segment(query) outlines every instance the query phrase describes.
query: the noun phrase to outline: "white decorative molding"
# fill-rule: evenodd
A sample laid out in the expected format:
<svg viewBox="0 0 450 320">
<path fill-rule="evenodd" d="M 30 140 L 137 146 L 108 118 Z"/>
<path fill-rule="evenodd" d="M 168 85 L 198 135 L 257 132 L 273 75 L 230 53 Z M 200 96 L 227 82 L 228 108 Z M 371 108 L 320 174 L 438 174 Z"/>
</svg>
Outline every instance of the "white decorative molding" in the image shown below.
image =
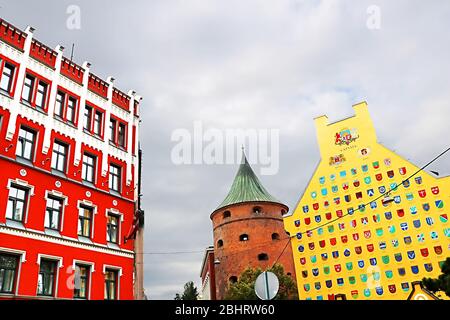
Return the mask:
<svg viewBox="0 0 450 320">
<path fill-rule="evenodd" d="M 38 232 L 31 232 L 27 230 L 16 229 L 5 226 L 0 226 L 0 233 L 8 234 L 10 235 L 22 237 L 35 240 L 48 242 L 70 247 L 82 249 L 100 253 L 108 254 L 133 259 L 134 257 L 134 252 L 129 250 L 124 249 L 116 250 L 110 248 L 105 245 L 97 244 L 87 244 L 71 240 L 49 236 L 44 233 Z M 25 251 L 20 251 L 14 250 L 11 252 L 18 253 L 25 253 Z M 2 249 L 0 246 L 0 252 Z M 25 260 L 21 261 L 24 262 Z"/>
<path fill-rule="evenodd" d="M 26 258 L 26 251 L 14 249 L 2 247 L 0 247 L 0 252 L 12 253 L 13 254 L 20 255 L 20 259 L 21 263 L 23 263 L 27 261 Z"/>
<path fill-rule="evenodd" d="M 44 259 L 53 260 L 58 262 L 58 268 L 62 268 L 63 266 L 63 262 L 62 264 L 63 258 L 60 256 L 56 256 L 45 254 L 38 253 L 37 258 L 37 264 L 40 265 L 42 258 Z"/>
</svg>

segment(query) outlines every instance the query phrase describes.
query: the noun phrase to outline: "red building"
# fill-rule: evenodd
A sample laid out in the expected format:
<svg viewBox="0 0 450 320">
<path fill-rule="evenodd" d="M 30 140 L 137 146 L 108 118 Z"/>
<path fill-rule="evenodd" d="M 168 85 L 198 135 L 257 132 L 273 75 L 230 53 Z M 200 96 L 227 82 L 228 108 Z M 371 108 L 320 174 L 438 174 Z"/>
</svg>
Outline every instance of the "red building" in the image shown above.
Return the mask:
<svg viewBox="0 0 450 320">
<path fill-rule="evenodd" d="M 131 90 L 126 94 L 114 87 L 114 80 L 111 76 L 105 81 L 90 72 L 90 64 L 85 62 L 81 67 L 65 57 L 61 46 L 51 49 L 33 38 L 33 28 L 28 27 L 23 32 L 0 18 L 0 253 L 0 299 L 48 298 L 53 299 L 142 299 L 142 250 L 143 214 L 138 205 L 140 164 L 139 139 L 139 104 L 141 97 Z"/>
</svg>

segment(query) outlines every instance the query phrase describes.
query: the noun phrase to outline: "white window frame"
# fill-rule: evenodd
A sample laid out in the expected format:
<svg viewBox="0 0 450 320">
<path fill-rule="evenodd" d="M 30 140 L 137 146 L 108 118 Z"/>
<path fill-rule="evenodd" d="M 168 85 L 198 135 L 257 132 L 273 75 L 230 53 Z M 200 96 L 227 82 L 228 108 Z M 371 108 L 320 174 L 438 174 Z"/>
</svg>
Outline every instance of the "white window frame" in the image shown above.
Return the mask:
<svg viewBox="0 0 450 320">
<path fill-rule="evenodd" d="M 119 220 L 120 223 L 119 228 L 119 232 L 118 236 L 119 238 L 117 243 L 116 244 L 120 246 L 122 243 L 121 234 L 122 236 L 122 224 L 124 220 L 124 217 L 123 213 L 122 213 L 115 208 L 107 208 L 105 211 L 106 222 L 105 226 L 107 229 L 107 221 L 109 213 L 120 217 Z M 108 240 L 107 243 L 109 243 Z"/>
<path fill-rule="evenodd" d="M 22 264 L 26 262 L 26 251 L 19 250 L 8 248 L 0 247 L 0 253 L 12 254 L 20 256 L 19 257 L 18 262 L 17 272 L 17 276 L 16 280 L 14 293 L 10 294 L 6 293 L 0 295 L 17 295 L 18 293 L 19 286 L 20 282 L 21 268 Z"/>
<path fill-rule="evenodd" d="M 104 264 L 103 267 L 103 275 L 107 274 L 106 273 L 106 269 L 117 271 L 118 276 L 117 281 L 117 299 L 115 300 L 120 300 L 120 278 L 122 277 L 123 271 L 122 267 L 118 266 L 111 265 L 107 264 Z M 102 285 L 105 285 L 105 278 L 102 279 L 104 279 L 104 284 Z"/>
<path fill-rule="evenodd" d="M 57 262 L 56 275 L 54 282 L 54 296 L 52 297 L 56 298 L 58 297 L 58 293 L 59 275 L 59 269 L 63 268 L 63 258 L 59 256 L 48 255 L 46 254 L 40 254 L 40 252 L 37 256 L 37 263 L 40 267 L 41 261 L 42 259 L 51 260 Z M 37 291 L 39 278 L 38 277 L 36 284 L 37 284 L 36 289 L 36 294 L 37 296 Z M 38 275 L 40 270 L 39 268 L 38 273 Z"/>
<path fill-rule="evenodd" d="M 8 179 L 7 190 L 8 188 L 8 196 L 9 198 L 9 193 L 11 188 L 13 184 L 24 188 L 28 189 L 28 197 L 26 205 L 26 209 L 24 213 L 23 222 L 24 226 L 28 221 L 28 214 L 30 205 L 31 197 L 34 196 L 34 186 L 29 184 L 28 182 L 20 179 Z M 6 211 L 5 214 L 6 216 Z"/>
<path fill-rule="evenodd" d="M 93 241 L 94 237 L 94 226 L 95 216 L 98 212 L 98 210 L 97 206 L 92 203 L 93 202 L 88 200 L 82 199 L 84 200 L 79 200 L 77 204 L 78 213 L 77 218 L 77 238 L 81 236 L 79 235 L 78 234 L 78 226 L 79 212 L 81 209 L 81 205 L 89 207 L 93 209 L 93 214 L 91 220 L 91 234 L 89 239 Z"/>
<path fill-rule="evenodd" d="M 62 208 L 61 209 L 61 214 L 59 224 L 59 232 L 62 232 L 64 227 L 64 219 L 65 207 L 68 206 L 68 197 L 66 196 L 61 192 L 56 190 L 52 190 L 50 191 L 46 190 L 45 193 L 45 200 L 47 201 L 49 197 L 57 198 L 62 200 L 63 204 Z M 45 228 L 45 216 L 44 218 L 44 230 Z M 45 214 L 47 214 L 46 211 Z"/>
<path fill-rule="evenodd" d="M 74 259 L 72 265 L 72 269 L 75 276 L 76 266 L 76 264 L 85 265 L 90 267 L 89 270 L 89 282 L 87 296 L 85 300 L 91 300 L 91 295 L 92 279 L 92 275 L 95 271 L 95 263 L 93 262 L 81 260 Z"/>
</svg>

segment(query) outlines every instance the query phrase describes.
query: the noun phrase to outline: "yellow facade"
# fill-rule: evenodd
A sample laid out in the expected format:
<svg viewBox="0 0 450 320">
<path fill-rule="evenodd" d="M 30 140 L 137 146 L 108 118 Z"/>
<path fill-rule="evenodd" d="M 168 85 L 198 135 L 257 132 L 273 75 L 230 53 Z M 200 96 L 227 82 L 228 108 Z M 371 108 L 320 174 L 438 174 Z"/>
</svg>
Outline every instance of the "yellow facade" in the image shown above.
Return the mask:
<svg viewBox="0 0 450 320">
<path fill-rule="evenodd" d="M 448 221 L 450 202 L 450 177 L 438 179 L 424 171 L 417 172 L 419 168 L 377 142 L 376 133 L 365 102 L 354 106 L 355 116 L 331 124 L 325 115 L 315 119 L 321 160 L 294 212 L 284 220 L 285 228 L 293 237 L 291 241 L 300 299 L 332 299 L 338 294 L 345 294 L 347 299 L 407 299 L 412 289 L 411 283 L 426 277 L 437 277 L 440 273 L 440 265 L 450 253 L 450 225 Z M 442 151 L 436 149 L 436 155 Z"/>
</svg>

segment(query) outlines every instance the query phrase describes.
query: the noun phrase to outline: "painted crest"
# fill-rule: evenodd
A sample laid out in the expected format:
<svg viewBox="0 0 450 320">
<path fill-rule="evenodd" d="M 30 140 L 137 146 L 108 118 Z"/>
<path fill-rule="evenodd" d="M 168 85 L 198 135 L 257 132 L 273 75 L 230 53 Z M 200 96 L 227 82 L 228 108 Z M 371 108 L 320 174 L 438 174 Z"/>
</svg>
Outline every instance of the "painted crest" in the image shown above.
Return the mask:
<svg viewBox="0 0 450 320">
<path fill-rule="evenodd" d="M 349 145 L 350 144 L 359 138 L 359 136 L 356 129 L 355 128 L 351 129 L 345 128 L 335 134 L 335 145 L 339 145 L 340 146 L 345 145 Z"/>
<path fill-rule="evenodd" d="M 332 166 L 337 166 L 345 162 L 346 160 L 345 156 L 342 154 L 338 154 L 340 155 L 336 155 L 329 158 L 329 165 Z"/>
</svg>

